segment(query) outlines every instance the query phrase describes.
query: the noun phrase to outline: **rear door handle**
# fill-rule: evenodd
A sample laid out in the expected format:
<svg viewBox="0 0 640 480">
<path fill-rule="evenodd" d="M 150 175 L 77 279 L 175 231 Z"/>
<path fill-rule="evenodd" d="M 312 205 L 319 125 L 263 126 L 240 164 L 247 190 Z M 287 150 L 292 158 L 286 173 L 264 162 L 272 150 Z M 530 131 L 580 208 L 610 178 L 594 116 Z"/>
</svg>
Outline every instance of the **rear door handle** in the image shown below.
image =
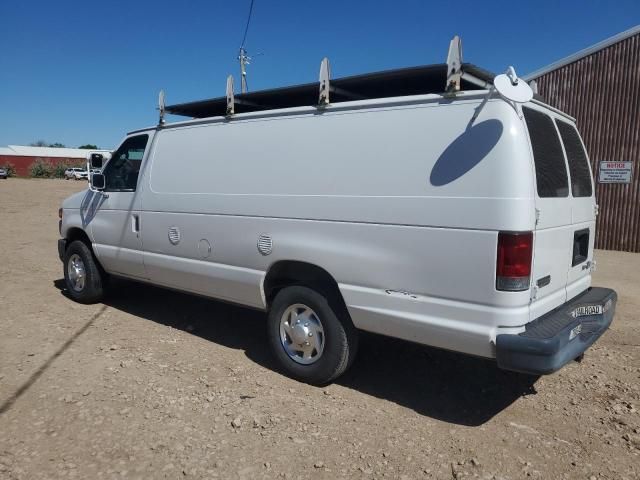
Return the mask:
<svg viewBox="0 0 640 480">
<path fill-rule="evenodd" d="M 138 232 L 139 234 L 139 215 L 135 214 L 132 214 L 132 218 L 131 223 L 132 231 L 137 234 Z"/>
</svg>

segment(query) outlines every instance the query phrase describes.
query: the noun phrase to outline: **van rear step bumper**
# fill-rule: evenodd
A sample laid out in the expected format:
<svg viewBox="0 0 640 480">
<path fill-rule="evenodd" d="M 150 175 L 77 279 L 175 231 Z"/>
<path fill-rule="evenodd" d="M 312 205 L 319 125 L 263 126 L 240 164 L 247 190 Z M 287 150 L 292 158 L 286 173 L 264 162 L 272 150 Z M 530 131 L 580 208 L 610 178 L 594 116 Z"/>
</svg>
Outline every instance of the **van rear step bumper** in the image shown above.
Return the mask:
<svg viewBox="0 0 640 480">
<path fill-rule="evenodd" d="M 553 373 L 572 360 L 577 359 L 604 333 L 611 323 L 614 315 L 617 298 L 616 292 L 610 289 L 593 287 L 566 303 L 526 325 L 525 331 L 518 334 L 501 334 L 496 336 L 496 359 L 499 368 L 537 375 Z M 579 312 L 575 312 L 580 307 L 596 307 L 583 309 Z M 602 313 L 590 313 L 590 309 Z"/>
</svg>

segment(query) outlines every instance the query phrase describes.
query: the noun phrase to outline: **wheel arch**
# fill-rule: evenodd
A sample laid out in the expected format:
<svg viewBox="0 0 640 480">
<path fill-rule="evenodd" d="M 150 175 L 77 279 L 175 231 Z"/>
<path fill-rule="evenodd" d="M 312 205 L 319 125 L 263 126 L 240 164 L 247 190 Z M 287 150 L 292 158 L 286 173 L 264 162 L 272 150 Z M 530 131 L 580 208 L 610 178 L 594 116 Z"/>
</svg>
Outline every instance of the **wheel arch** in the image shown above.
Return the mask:
<svg viewBox="0 0 640 480">
<path fill-rule="evenodd" d="M 74 241 L 79 240 L 86 244 L 89 249 L 93 252 L 92 243 L 88 234 L 82 229 L 74 226 L 67 229 L 65 233 L 65 237 L 69 244 Z"/>
<path fill-rule="evenodd" d="M 77 226 L 70 226 L 66 231 L 64 237 L 67 241 L 66 248 L 73 242 L 78 240 L 83 242 L 91 252 L 96 263 L 102 274 L 107 274 L 107 273 L 99 259 L 95 253 L 92 245 L 92 241 L 86 231 L 81 228 Z"/>
<path fill-rule="evenodd" d="M 346 305 L 338 284 L 334 277 L 325 269 L 312 263 L 294 260 L 279 260 L 270 266 L 262 282 L 262 290 L 267 310 L 269 308 L 278 292 L 283 288 L 294 285 L 305 286 L 325 295 L 330 302 L 335 302 L 346 310 Z"/>
</svg>

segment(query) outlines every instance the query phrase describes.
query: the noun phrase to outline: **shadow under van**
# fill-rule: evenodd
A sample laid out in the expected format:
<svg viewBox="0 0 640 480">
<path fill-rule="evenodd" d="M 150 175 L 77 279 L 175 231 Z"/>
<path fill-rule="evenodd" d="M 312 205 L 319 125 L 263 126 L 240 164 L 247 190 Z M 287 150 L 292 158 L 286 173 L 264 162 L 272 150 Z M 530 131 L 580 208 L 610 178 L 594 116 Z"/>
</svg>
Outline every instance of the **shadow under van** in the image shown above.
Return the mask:
<svg viewBox="0 0 640 480">
<path fill-rule="evenodd" d="M 411 409 L 424 416 L 458 425 L 477 426 L 484 424 L 521 397 L 536 393 L 534 385 L 539 377 L 499 369 L 493 360 L 478 358 L 411 343 L 374 334 L 362 332 L 358 357 L 352 367 L 335 382 L 340 385 Z M 266 315 L 262 312 L 218 301 L 131 281 L 118 279 L 113 287 L 118 291 L 104 300 L 105 305 L 128 314 L 190 333 L 204 339 L 230 348 L 243 350 L 250 360 L 268 369 L 279 370 L 270 353 L 266 340 Z M 54 281 L 54 285 L 65 295 L 64 279 Z"/>
</svg>

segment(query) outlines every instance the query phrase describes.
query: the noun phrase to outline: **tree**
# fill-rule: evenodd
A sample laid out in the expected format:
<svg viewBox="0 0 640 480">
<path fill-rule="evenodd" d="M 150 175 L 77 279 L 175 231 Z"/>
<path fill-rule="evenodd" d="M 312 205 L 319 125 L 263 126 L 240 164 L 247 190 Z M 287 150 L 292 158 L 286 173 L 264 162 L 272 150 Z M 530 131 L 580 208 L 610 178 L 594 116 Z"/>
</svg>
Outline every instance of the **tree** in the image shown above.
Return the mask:
<svg viewBox="0 0 640 480">
<path fill-rule="evenodd" d="M 37 147 L 46 147 L 61 148 L 65 148 L 64 144 L 58 142 L 50 144 L 47 142 L 43 140 L 38 140 L 30 144 L 30 146 Z"/>
<path fill-rule="evenodd" d="M 92 144 L 87 144 L 77 147 L 80 149 L 97 150 L 98 148 L 96 145 Z"/>
</svg>

